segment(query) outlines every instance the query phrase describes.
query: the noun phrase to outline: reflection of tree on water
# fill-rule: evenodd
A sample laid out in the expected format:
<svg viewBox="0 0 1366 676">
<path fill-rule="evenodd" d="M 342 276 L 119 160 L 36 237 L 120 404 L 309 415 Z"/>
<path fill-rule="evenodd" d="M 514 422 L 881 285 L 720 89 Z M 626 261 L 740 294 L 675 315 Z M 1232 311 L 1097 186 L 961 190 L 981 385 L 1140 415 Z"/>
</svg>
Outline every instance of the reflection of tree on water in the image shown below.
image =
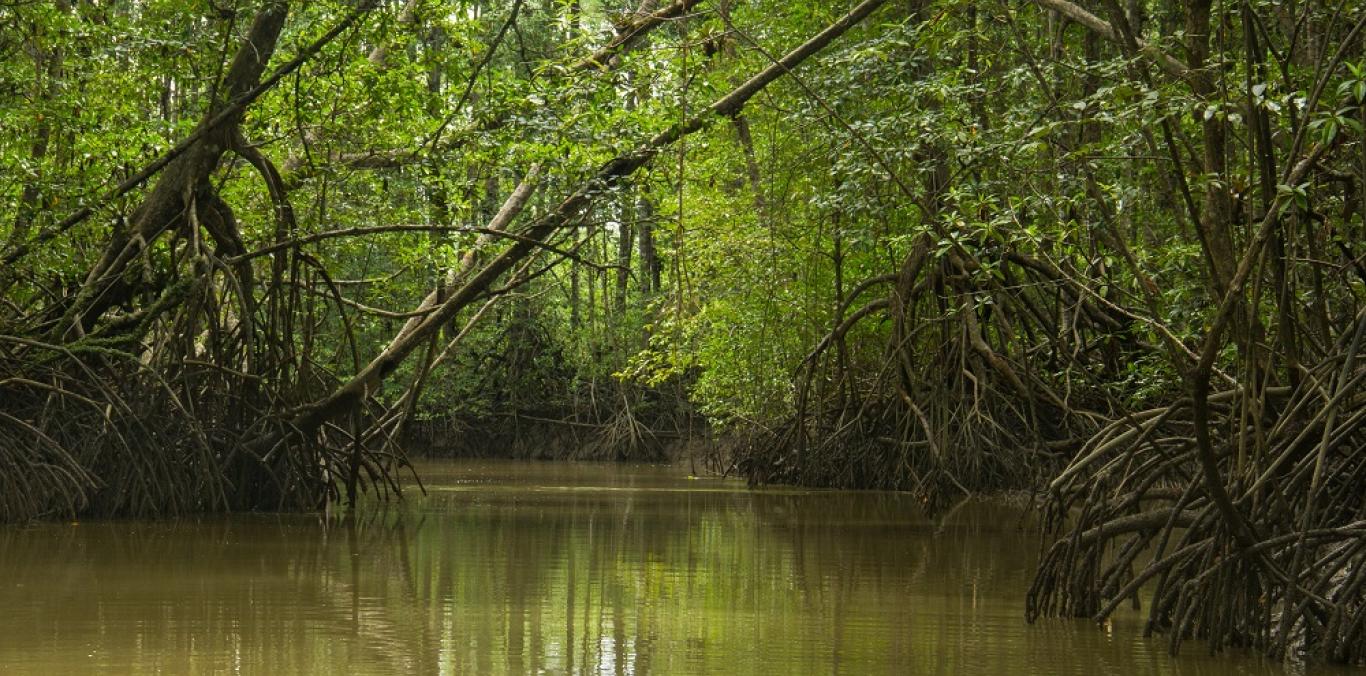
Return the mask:
<svg viewBox="0 0 1366 676">
<path fill-rule="evenodd" d="M 0 642 L 0 663 L 13 666 L 6 647 L 41 654 L 49 652 L 87 658 L 86 666 L 133 674 L 135 664 L 156 664 L 167 673 L 215 672 L 244 662 L 265 673 L 306 673 L 323 664 L 357 663 L 422 666 L 421 628 L 366 598 L 365 582 L 350 569 L 348 554 L 382 542 L 362 543 L 339 529 L 326 529 L 316 517 L 270 517 L 192 520 L 166 523 L 90 522 L 77 526 L 49 525 L 26 531 L 0 531 L 0 568 L 11 582 L 0 596 L 10 613 L 0 624 L 0 633 L 16 643 Z"/>
<path fill-rule="evenodd" d="M 11 640 L 33 649 L 79 653 L 92 645 L 115 668 L 162 654 L 165 670 L 181 673 L 215 671 L 236 660 L 256 673 L 339 671 L 507 673 L 802 672 L 911 673 L 947 670 L 1050 673 L 1065 667 L 1095 673 L 1133 664 L 1133 646 L 1110 646 L 1101 633 L 1054 624 L 1026 629 L 1019 621 L 1022 606 L 1016 597 L 1038 544 L 1020 524 L 1018 509 L 987 503 L 968 503 L 931 522 L 905 494 L 748 490 L 723 482 L 689 481 L 637 467 L 609 480 L 567 474 L 560 482 L 537 466 L 520 485 L 515 470 L 485 483 L 437 482 L 429 497 L 362 509 L 353 517 L 247 517 L 155 524 L 109 522 L 0 531 L 0 575 L 26 587 L 0 586 L 0 601 L 15 612 L 0 621 L 0 663 Z M 1163 656 L 1145 667 L 1148 673 L 1163 673 L 1172 666 Z"/>
</svg>

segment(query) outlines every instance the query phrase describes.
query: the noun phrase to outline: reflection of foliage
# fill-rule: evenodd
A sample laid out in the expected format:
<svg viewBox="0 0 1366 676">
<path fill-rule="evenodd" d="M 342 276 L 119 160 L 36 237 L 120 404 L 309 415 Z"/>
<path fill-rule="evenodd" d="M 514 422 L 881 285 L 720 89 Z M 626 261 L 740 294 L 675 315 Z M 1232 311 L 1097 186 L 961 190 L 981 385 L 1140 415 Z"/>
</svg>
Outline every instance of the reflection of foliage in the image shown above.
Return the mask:
<svg viewBox="0 0 1366 676">
<path fill-rule="evenodd" d="M 988 673 L 1116 672 L 1163 674 L 1190 664 L 1167 659 L 1156 643 L 1113 640 L 1083 624 L 1021 629 L 1019 589 L 1036 544 L 1016 509 L 973 501 L 932 522 L 906 494 L 746 490 L 737 484 L 687 480 L 661 468 L 488 463 L 422 467 L 432 493 L 400 504 L 367 505 L 350 519 L 264 515 L 155 524 L 96 521 L 0 533 L 0 569 L 15 586 L 6 597 L 19 612 L 1 620 L 0 660 L 17 646 L 51 646 L 56 652 L 25 653 L 25 664 L 86 659 L 86 653 L 61 649 L 76 644 L 97 652 L 109 667 L 131 674 L 150 661 L 186 674 L 213 671 L 237 659 L 244 670 L 278 673 L 309 670 L 522 673 L 533 671 L 597 673 L 623 663 L 639 673 L 800 673 L 826 670 L 838 658 L 841 670 L 869 673 L 931 672 L 952 664 Z M 79 599 L 53 593 L 54 585 L 89 584 Z M 1256 662 L 1240 660 L 1226 667 L 1259 670 Z"/>
</svg>

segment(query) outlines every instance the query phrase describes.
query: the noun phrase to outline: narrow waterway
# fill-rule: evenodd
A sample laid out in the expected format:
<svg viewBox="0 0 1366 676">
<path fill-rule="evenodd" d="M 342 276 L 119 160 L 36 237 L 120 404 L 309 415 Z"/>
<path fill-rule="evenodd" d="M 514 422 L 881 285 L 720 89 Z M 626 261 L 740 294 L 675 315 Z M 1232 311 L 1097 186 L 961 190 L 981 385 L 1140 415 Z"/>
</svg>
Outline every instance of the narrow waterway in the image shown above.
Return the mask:
<svg viewBox="0 0 1366 676">
<path fill-rule="evenodd" d="M 367 506 L 353 522 L 313 515 L 253 515 L 168 522 L 121 521 L 44 524 L 0 529 L 0 673 L 53 675 L 84 673 L 153 674 L 525 674 L 761 673 L 766 674 L 1224 674 L 1279 673 L 1279 667 L 1249 656 L 1209 657 L 1194 643 L 1178 658 L 1167 657 L 1163 640 L 1141 638 L 1139 613 L 1127 610 L 1109 629 L 1082 620 L 1024 624 L 1022 600 L 1038 544 L 1015 507 L 969 502 L 934 520 L 926 519 L 909 495 L 747 488 L 740 482 L 690 478 L 685 467 L 460 461 L 420 466 L 429 494 L 411 493 L 402 504 Z"/>
</svg>

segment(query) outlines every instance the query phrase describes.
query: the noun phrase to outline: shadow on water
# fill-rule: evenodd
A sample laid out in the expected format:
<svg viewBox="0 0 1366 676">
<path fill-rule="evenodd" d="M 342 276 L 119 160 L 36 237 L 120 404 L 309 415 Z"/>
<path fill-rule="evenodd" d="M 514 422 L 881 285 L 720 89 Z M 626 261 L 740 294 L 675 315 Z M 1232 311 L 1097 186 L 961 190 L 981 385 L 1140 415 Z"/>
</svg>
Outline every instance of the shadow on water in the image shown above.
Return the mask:
<svg viewBox="0 0 1366 676">
<path fill-rule="evenodd" d="M 430 493 L 395 504 L 366 506 L 350 517 L 252 515 L 161 523 L 125 521 L 49 524 L 0 531 L 0 671 L 7 673 L 445 673 L 861 673 L 1217 674 L 1274 672 L 1273 666 L 1247 657 L 1165 656 L 1161 642 L 1142 640 L 1137 624 L 1098 629 L 1085 621 L 1024 625 L 1021 599 L 1038 548 L 1017 507 L 973 501 L 931 521 L 906 494 L 745 489 L 741 483 L 689 477 L 672 467 L 461 461 L 422 467 Z"/>
</svg>

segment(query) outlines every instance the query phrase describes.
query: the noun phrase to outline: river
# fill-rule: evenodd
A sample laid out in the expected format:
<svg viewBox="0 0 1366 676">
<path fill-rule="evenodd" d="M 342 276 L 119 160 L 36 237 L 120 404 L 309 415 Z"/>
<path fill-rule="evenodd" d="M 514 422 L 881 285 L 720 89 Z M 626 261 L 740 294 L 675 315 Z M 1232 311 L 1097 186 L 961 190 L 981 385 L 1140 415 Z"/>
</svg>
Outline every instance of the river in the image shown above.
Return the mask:
<svg viewBox="0 0 1366 676">
<path fill-rule="evenodd" d="M 1105 629 L 1083 620 L 1023 621 L 1023 596 L 1039 546 L 1019 507 L 971 501 L 929 520 L 909 494 L 748 488 L 738 481 L 689 477 L 686 467 L 486 461 L 422 463 L 427 496 L 410 490 L 402 503 L 365 505 L 351 521 L 319 515 L 241 515 L 160 522 L 108 521 L 0 527 L 0 673 L 7 674 L 567 674 L 934 674 L 1280 674 L 1279 666 L 1248 655 L 1207 656 L 1201 644 L 1189 643 L 1178 659 L 1167 656 L 1165 640 L 1141 637 L 1141 614 L 1127 608 Z"/>
</svg>

